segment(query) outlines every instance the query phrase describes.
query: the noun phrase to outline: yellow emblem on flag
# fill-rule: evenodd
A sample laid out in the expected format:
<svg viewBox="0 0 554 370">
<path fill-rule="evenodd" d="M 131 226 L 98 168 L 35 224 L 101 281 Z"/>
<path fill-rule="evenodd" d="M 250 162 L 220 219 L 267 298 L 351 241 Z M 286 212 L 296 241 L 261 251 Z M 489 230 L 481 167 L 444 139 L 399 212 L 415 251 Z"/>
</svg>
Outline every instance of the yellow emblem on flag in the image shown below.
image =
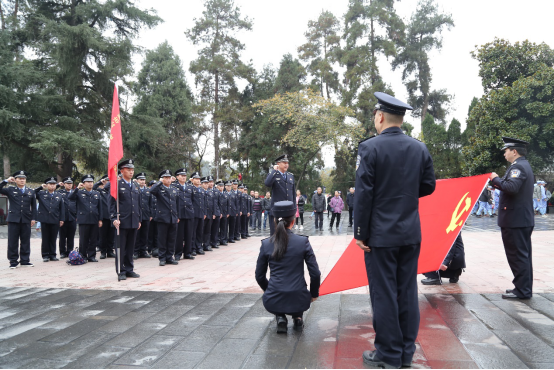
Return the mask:
<svg viewBox="0 0 554 370">
<path fill-rule="evenodd" d="M 460 200 L 454 211 L 452 215 L 451 221 L 449 225 L 446 230 L 447 234 L 454 230 L 463 224 L 463 221 L 460 221 L 464 212 L 469 211 L 471 207 L 471 198 L 467 197 L 469 193 L 468 191 Z M 459 213 L 460 207 L 463 202 L 465 198 L 465 205 Z"/>
</svg>

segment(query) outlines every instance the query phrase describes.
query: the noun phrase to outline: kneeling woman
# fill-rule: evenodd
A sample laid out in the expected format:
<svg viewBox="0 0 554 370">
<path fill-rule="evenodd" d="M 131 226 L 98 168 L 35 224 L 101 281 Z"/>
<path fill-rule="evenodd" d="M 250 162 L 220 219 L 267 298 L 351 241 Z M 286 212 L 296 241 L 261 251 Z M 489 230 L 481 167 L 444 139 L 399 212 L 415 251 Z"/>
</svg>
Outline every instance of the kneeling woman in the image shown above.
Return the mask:
<svg viewBox="0 0 554 370">
<path fill-rule="evenodd" d="M 291 229 L 294 225 L 297 205 L 290 201 L 275 202 L 272 211 L 276 225 L 274 235 L 262 241 L 255 274 L 257 282 L 264 292 L 263 299 L 264 306 L 268 311 L 276 316 L 278 333 L 286 333 L 288 321 L 285 315 L 292 316 L 295 330 L 303 330 L 303 312 L 309 309 L 311 302 L 315 301 L 319 295 L 320 273 L 314 253 L 307 237 L 293 234 Z M 308 291 L 304 275 L 304 261 L 307 265 L 310 277 L 310 290 Z M 266 277 L 268 266 L 270 270 L 270 277 L 269 282 Z"/>
</svg>

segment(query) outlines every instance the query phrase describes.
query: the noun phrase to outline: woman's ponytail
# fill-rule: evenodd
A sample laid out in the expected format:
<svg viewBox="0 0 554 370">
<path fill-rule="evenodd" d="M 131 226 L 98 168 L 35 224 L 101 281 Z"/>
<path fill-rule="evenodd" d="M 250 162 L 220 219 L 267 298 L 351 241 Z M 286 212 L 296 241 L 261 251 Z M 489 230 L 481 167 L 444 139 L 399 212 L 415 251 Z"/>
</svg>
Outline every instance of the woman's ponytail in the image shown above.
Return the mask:
<svg viewBox="0 0 554 370">
<path fill-rule="evenodd" d="M 281 260 L 285 254 L 287 250 L 288 242 L 289 238 L 287 230 L 295 219 L 295 215 L 285 218 L 274 218 L 275 224 L 275 231 L 274 235 L 270 239 L 274 244 L 274 250 L 272 256 L 273 259 L 277 261 Z"/>
</svg>

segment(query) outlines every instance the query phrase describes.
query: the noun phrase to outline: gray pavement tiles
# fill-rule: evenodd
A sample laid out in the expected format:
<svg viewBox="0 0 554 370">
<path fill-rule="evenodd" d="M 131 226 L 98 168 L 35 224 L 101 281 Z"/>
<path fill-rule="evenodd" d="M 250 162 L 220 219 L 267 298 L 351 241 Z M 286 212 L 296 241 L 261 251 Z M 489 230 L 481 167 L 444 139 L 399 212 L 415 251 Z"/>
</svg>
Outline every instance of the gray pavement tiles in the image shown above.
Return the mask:
<svg viewBox="0 0 554 370">
<path fill-rule="evenodd" d="M 276 335 L 274 318 L 264 310 L 259 294 L 98 291 L 89 290 L 85 295 L 82 290 L 0 288 L 0 301 L 10 303 L 2 312 L 9 313 L 0 320 L 0 368 L 335 368 L 339 367 L 362 368 L 361 352 L 373 348 L 374 334 L 368 295 L 336 294 L 321 297 L 306 314 L 304 332 L 295 332 L 290 321 L 287 335 Z M 552 295 L 538 293 L 529 301 L 505 301 L 493 294 L 421 294 L 419 298 L 421 314 L 421 326 L 413 368 L 441 367 L 488 368 L 547 368 L 554 364 L 554 328 Z"/>
</svg>

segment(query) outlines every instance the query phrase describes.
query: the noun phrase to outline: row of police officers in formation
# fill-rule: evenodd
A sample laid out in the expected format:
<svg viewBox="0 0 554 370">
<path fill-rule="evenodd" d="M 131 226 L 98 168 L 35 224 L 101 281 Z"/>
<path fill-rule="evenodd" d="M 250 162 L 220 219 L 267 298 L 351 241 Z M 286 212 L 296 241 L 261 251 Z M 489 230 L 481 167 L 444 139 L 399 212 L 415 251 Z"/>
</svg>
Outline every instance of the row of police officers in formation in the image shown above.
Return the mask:
<svg viewBox="0 0 554 370">
<path fill-rule="evenodd" d="M 189 181 L 186 169 L 182 168 L 176 171 L 164 170 L 159 175 L 160 181 L 150 181 L 147 185 L 145 173 L 134 174 L 134 161 L 130 159 L 119 163 L 118 196 L 119 205 L 111 195 L 111 185 L 107 175 L 95 183 L 94 175 L 88 174 L 83 176 L 79 185 L 74 189 L 73 179 L 67 176 L 59 185 L 54 177 L 44 180 L 45 184 L 35 189 L 26 188 L 27 171 L 20 171 L 0 183 L 0 191 L 10 199 L 8 219 L 8 257 L 11 268 L 15 269 L 18 265 L 33 266 L 29 259 L 31 226 L 37 221 L 41 222 L 42 236 L 42 256 L 44 262 L 56 261 L 56 240 L 59 233 L 59 246 L 60 258 L 66 258 L 73 249 L 76 230 L 79 226 L 79 239 L 78 252 L 89 262 L 97 262 L 96 253 L 100 249 L 100 259 L 116 256 L 114 249 L 115 237 L 118 229 L 121 247 L 120 267 L 118 275 L 120 280 L 129 277 L 140 277 L 134 271 L 133 259 L 158 257 L 160 266 L 175 264 L 181 259 L 193 259 L 223 245 L 227 245 L 249 237 L 249 219 L 252 213 L 253 202 L 244 185 L 235 180 L 216 180 L 211 176 L 203 177 L 197 172 L 192 173 Z M 6 187 L 8 182 L 15 182 L 17 187 Z"/>
</svg>

